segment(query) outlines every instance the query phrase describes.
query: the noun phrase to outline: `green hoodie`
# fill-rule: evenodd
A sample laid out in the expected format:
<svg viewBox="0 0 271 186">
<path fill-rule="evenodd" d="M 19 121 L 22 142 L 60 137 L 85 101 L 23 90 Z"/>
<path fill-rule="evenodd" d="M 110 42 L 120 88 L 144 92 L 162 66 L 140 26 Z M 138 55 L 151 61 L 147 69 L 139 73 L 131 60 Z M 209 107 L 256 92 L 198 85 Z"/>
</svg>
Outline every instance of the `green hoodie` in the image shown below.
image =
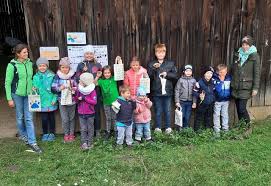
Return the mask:
<svg viewBox="0 0 271 186">
<path fill-rule="evenodd" d="M 6 71 L 5 85 L 6 95 L 7 100 L 12 100 L 11 93 L 15 93 L 17 95 L 22 96 L 26 96 L 30 94 L 32 87 L 32 86 L 33 66 L 31 60 L 27 59 L 23 62 L 21 62 L 16 59 L 12 59 L 10 63 L 8 65 Z M 16 77 L 17 75 L 18 79 L 16 81 Z"/>
</svg>

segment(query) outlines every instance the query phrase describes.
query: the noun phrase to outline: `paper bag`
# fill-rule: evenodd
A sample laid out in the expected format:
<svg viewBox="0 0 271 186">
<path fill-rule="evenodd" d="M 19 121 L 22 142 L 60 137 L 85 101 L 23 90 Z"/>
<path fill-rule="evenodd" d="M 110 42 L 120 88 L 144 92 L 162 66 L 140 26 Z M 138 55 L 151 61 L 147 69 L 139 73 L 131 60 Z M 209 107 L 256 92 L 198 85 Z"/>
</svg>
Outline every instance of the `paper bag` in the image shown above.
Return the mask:
<svg viewBox="0 0 271 186">
<path fill-rule="evenodd" d="M 123 65 L 122 60 L 120 56 L 117 56 L 115 60 L 114 69 L 114 80 L 117 81 L 124 80 L 124 63 Z"/>
<path fill-rule="evenodd" d="M 150 94 L 150 78 L 146 77 L 142 77 L 140 80 L 140 87 L 143 87 L 148 95 L 149 92 Z"/>
<path fill-rule="evenodd" d="M 41 100 L 40 95 L 36 94 L 30 94 L 32 95 L 28 95 L 28 99 L 29 111 L 32 112 L 41 112 Z"/>
<path fill-rule="evenodd" d="M 181 127 L 183 126 L 183 116 L 181 108 L 176 108 L 175 111 L 175 125 L 179 125 L 177 126 Z"/>
</svg>

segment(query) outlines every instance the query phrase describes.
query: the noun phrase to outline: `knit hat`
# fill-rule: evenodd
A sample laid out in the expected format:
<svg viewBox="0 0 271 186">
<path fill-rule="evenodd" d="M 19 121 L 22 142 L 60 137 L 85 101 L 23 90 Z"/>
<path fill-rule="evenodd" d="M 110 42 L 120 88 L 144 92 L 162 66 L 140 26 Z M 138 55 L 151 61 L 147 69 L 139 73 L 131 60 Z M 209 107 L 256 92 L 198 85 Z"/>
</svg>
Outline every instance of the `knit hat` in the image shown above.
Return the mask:
<svg viewBox="0 0 271 186">
<path fill-rule="evenodd" d="M 84 54 L 88 52 L 93 53 L 94 53 L 94 49 L 92 45 L 86 45 L 84 48 Z"/>
<path fill-rule="evenodd" d="M 48 62 L 47 58 L 41 57 L 37 59 L 36 64 L 38 66 L 41 64 L 46 64 L 49 68 L 49 60 Z"/>
<path fill-rule="evenodd" d="M 138 87 L 137 92 L 137 96 L 146 96 L 146 92 L 144 87 Z"/>
<path fill-rule="evenodd" d="M 92 74 L 87 72 L 84 73 L 80 75 L 80 80 L 84 85 L 88 86 L 93 83 L 94 78 Z"/>
<path fill-rule="evenodd" d="M 192 70 L 193 70 L 192 65 L 188 64 L 189 65 L 185 65 L 183 68 L 183 72 L 189 69 Z"/>
<path fill-rule="evenodd" d="M 245 36 L 242 40 L 242 44 L 245 43 L 249 45 L 250 46 L 254 45 L 253 44 L 253 38 L 250 36 L 249 35 Z"/>
<path fill-rule="evenodd" d="M 202 70 L 202 74 L 203 76 L 206 72 L 211 71 L 213 74 L 214 72 L 214 71 L 213 67 L 209 66 L 204 66 Z"/>
<path fill-rule="evenodd" d="M 59 63 L 59 66 L 63 66 L 61 65 L 66 66 L 70 66 L 70 59 L 68 57 L 64 57 L 63 59 L 62 57 Z"/>
</svg>

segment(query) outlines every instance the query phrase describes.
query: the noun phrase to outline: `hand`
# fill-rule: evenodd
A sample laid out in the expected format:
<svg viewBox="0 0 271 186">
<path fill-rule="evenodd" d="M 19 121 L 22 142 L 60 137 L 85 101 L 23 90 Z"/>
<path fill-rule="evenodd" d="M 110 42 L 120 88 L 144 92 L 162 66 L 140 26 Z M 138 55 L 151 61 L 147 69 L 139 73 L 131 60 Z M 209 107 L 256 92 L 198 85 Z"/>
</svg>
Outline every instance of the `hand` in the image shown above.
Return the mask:
<svg viewBox="0 0 271 186">
<path fill-rule="evenodd" d="M 63 85 L 61 85 L 60 88 L 60 90 L 64 90 L 66 87 Z"/>
<path fill-rule="evenodd" d="M 80 96 L 79 98 L 78 96 L 78 100 L 82 101 L 80 100 L 84 99 Z"/>
<path fill-rule="evenodd" d="M 36 91 L 38 89 L 36 87 L 32 87 L 32 91 Z"/>
<path fill-rule="evenodd" d="M 145 96 L 144 98 L 144 102 L 146 102 L 146 104 L 149 100 L 149 98 Z"/>
<path fill-rule="evenodd" d="M 15 105 L 13 100 L 9 100 L 8 103 L 9 107 L 13 108 Z"/>
<path fill-rule="evenodd" d="M 97 71 L 96 77 L 97 76 L 99 79 L 102 75 L 102 72 L 101 71 Z"/>
<path fill-rule="evenodd" d="M 258 92 L 257 90 L 253 90 L 252 92 L 252 96 L 256 96 Z"/>
<path fill-rule="evenodd" d="M 53 107 L 56 103 L 57 102 L 51 102 L 51 104 Z"/>
<path fill-rule="evenodd" d="M 205 93 L 203 91 L 199 96 L 201 101 L 203 101 L 205 97 Z"/>
<path fill-rule="evenodd" d="M 167 72 L 164 72 L 160 73 L 160 76 L 164 78 L 167 76 Z"/>
<path fill-rule="evenodd" d="M 148 78 L 149 77 L 147 73 L 143 73 L 143 78 Z"/>
<path fill-rule="evenodd" d="M 176 103 L 176 107 L 180 107 L 179 108 L 181 107 L 180 103 Z"/>
<path fill-rule="evenodd" d="M 154 63 L 153 67 L 158 68 L 160 67 L 160 63 Z"/>
<path fill-rule="evenodd" d="M 76 91 L 77 89 L 77 87 L 72 87 L 72 91 Z"/>
<path fill-rule="evenodd" d="M 193 103 L 192 106 L 193 109 L 197 108 L 196 107 L 196 103 Z"/>
<path fill-rule="evenodd" d="M 83 68 L 84 73 L 85 72 L 88 71 L 88 67 L 85 65 Z"/>
</svg>

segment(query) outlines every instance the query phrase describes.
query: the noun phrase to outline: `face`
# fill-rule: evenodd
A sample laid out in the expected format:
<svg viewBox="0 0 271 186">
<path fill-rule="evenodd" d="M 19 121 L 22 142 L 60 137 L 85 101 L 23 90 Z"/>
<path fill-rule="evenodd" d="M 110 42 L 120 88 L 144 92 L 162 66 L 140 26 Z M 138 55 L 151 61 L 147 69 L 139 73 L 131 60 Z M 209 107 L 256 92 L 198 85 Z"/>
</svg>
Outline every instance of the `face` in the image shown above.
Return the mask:
<svg viewBox="0 0 271 186">
<path fill-rule="evenodd" d="M 107 70 L 104 70 L 103 74 L 105 78 L 105 79 L 109 79 L 111 76 L 111 71 L 109 69 L 105 69 Z"/>
<path fill-rule="evenodd" d="M 38 70 L 43 73 L 46 72 L 46 71 L 48 68 L 46 64 L 42 64 L 38 65 Z"/>
<path fill-rule="evenodd" d="M 137 96 L 138 100 L 142 101 L 143 100 L 144 100 L 146 96 L 144 96 L 140 95 L 142 96 Z"/>
<path fill-rule="evenodd" d="M 207 71 L 204 75 L 204 78 L 208 81 L 212 78 L 213 74 L 211 71 Z"/>
<path fill-rule="evenodd" d="M 160 49 L 161 50 L 158 49 L 155 53 L 156 56 L 158 60 L 163 60 L 165 58 L 166 52 L 165 51 Z"/>
<path fill-rule="evenodd" d="M 225 77 L 227 73 L 227 68 L 223 68 L 225 69 L 221 69 L 218 71 L 218 75 L 221 77 Z"/>
<path fill-rule="evenodd" d="M 137 72 L 137 70 L 138 72 L 140 68 L 140 64 L 139 61 L 132 61 L 130 65 L 130 66 L 133 70 Z"/>
<path fill-rule="evenodd" d="M 126 91 L 122 93 L 121 92 L 121 96 L 127 100 L 129 100 L 131 96 L 130 93 L 130 91 Z"/>
<path fill-rule="evenodd" d="M 20 51 L 22 52 L 16 53 L 18 59 L 25 60 L 28 58 L 28 52 L 27 48 L 25 48 Z"/>
<path fill-rule="evenodd" d="M 242 47 L 244 51 L 249 51 L 247 50 L 251 47 L 246 43 L 243 43 L 242 46 Z"/>
<path fill-rule="evenodd" d="M 188 69 L 184 71 L 185 76 L 187 77 L 191 77 L 192 75 L 192 70 L 190 69 Z"/>
<path fill-rule="evenodd" d="M 70 69 L 70 67 L 69 66 L 61 65 L 60 67 L 60 71 L 64 74 L 68 74 Z"/>
<path fill-rule="evenodd" d="M 92 61 L 94 58 L 94 53 L 90 52 L 86 52 L 84 55 L 85 60 L 90 61 Z"/>
</svg>

